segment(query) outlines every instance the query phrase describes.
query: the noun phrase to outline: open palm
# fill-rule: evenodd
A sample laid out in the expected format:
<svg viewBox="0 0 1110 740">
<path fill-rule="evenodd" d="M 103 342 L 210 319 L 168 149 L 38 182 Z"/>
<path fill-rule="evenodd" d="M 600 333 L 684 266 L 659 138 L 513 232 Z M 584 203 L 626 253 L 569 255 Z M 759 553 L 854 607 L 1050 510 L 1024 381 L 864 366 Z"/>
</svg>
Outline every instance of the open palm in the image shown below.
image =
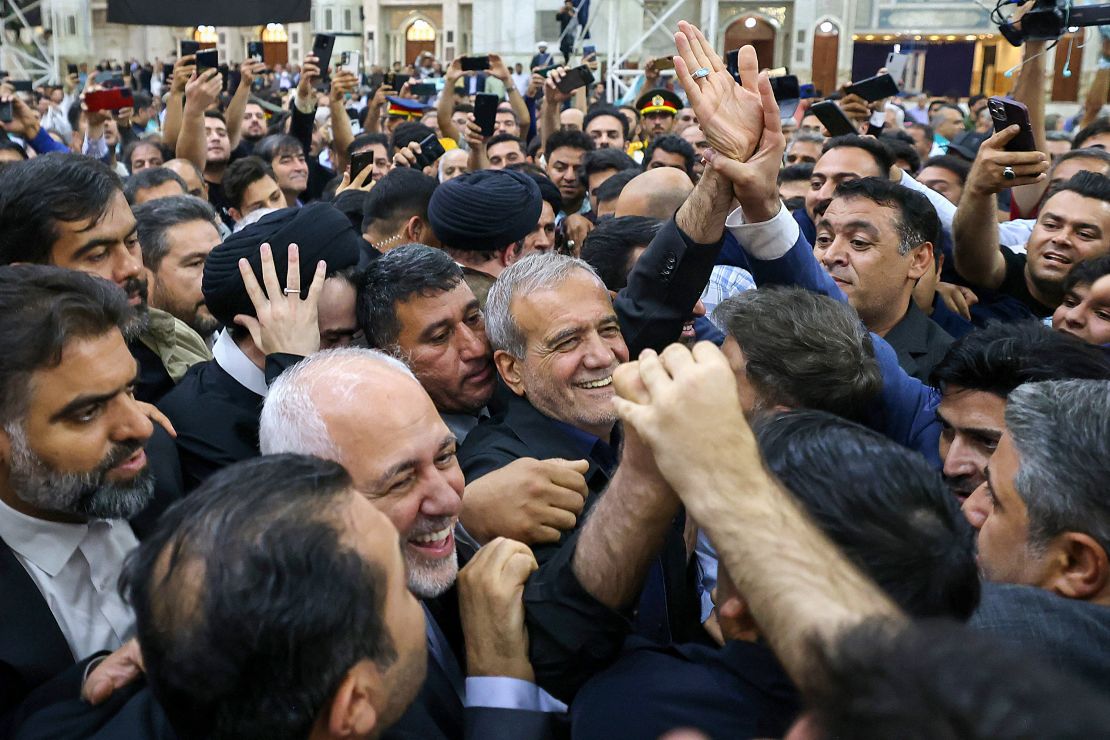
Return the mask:
<svg viewBox="0 0 1110 740">
<path fill-rule="evenodd" d="M 746 161 L 755 150 L 762 136 L 764 115 L 757 86 L 758 64 L 754 49 L 748 45 L 742 48 L 739 55 L 739 69 L 743 85 L 737 84 L 723 62 L 696 26 L 683 21 L 679 23 L 679 32 L 674 35 L 678 55 L 674 59 L 676 72 L 710 146 L 720 154 L 738 161 Z M 695 80 L 692 72 L 702 68 L 710 70 L 710 75 Z"/>
</svg>

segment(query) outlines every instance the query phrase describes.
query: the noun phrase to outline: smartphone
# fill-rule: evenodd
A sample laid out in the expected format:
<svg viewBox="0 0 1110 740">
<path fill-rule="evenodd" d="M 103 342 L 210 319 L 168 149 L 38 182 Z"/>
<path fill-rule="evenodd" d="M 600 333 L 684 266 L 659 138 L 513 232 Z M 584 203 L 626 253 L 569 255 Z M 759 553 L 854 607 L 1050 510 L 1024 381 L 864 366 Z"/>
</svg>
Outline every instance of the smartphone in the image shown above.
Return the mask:
<svg viewBox="0 0 1110 740">
<path fill-rule="evenodd" d="M 741 82 L 738 64 L 738 58 L 739 50 L 726 51 L 726 69 L 733 77 L 737 83 Z"/>
<path fill-rule="evenodd" d="M 804 83 L 799 86 L 799 98 L 806 99 L 817 98 L 819 96 L 813 83 Z"/>
<path fill-rule="evenodd" d="M 373 148 L 354 154 L 351 158 L 351 179 L 352 181 L 365 169 L 372 166 L 375 159 L 375 153 Z"/>
<path fill-rule="evenodd" d="M 198 76 L 206 70 L 219 68 L 218 51 L 215 49 L 205 49 L 196 52 L 196 64 Z"/>
<path fill-rule="evenodd" d="M 322 80 L 326 81 L 329 79 L 328 72 L 335 43 L 336 37 L 330 34 L 317 34 L 314 39 L 312 52 L 317 58 L 321 73 Z"/>
<path fill-rule="evenodd" d="M 545 78 L 554 70 L 558 68 L 561 65 L 552 65 L 550 66 L 536 69 L 535 72 Z"/>
<path fill-rule="evenodd" d="M 845 87 L 845 93 L 857 95 L 868 102 L 872 102 L 895 96 L 900 92 L 898 86 L 891 74 L 876 75 Z"/>
<path fill-rule="evenodd" d="M 594 77 L 588 66 L 583 65 L 567 71 L 566 73 L 557 85 L 558 89 L 565 94 L 573 91 L 581 87 L 587 86 L 593 83 Z"/>
<path fill-rule="evenodd" d="M 800 103 L 801 96 L 799 84 L 796 75 L 785 75 L 777 77 L 773 77 L 769 79 L 775 99 L 779 103 L 781 119 L 788 119 L 793 117 Z"/>
<path fill-rule="evenodd" d="M 263 61 L 264 51 L 264 44 L 260 41 L 249 41 L 247 45 L 247 56 L 256 61 Z"/>
<path fill-rule="evenodd" d="M 1035 141 L 1031 127 L 1027 108 L 1024 104 L 1009 97 L 991 97 L 988 101 L 988 107 L 993 121 L 995 133 L 1017 123 L 1021 129 L 1015 138 L 1005 145 L 1006 151 L 1036 151 Z"/>
<path fill-rule="evenodd" d="M 490 61 L 488 56 L 464 56 L 461 60 L 461 67 L 462 71 L 478 71 L 490 69 Z"/>
<path fill-rule="evenodd" d="M 361 76 L 361 53 L 358 51 L 342 51 L 337 69 L 351 73 L 357 77 Z"/>
<path fill-rule="evenodd" d="M 433 164 L 446 152 L 435 134 L 431 134 L 420 142 L 420 153 L 417 157 L 416 165 L 420 170 Z"/>
<path fill-rule="evenodd" d="M 33 92 L 33 84 L 31 80 L 11 80 L 10 83 L 15 92 L 26 92 L 28 93 Z"/>
<path fill-rule="evenodd" d="M 67 64 L 67 74 L 72 75 L 79 74 L 79 69 L 77 64 Z"/>
<path fill-rule="evenodd" d="M 200 50 L 200 46 L 199 42 L 187 40 L 180 41 L 181 57 L 195 54 Z"/>
<path fill-rule="evenodd" d="M 114 111 L 133 106 L 133 95 L 130 88 L 123 87 L 87 92 L 83 98 L 88 111 L 98 111 L 109 110 Z"/>
<path fill-rule="evenodd" d="M 483 137 L 491 137 L 494 133 L 496 112 L 501 99 L 498 95 L 485 93 L 479 93 L 475 95 L 474 110 L 475 121 L 481 129 Z"/>
<path fill-rule="evenodd" d="M 830 136 L 838 136 L 850 134 L 858 134 L 857 128 L 834 102 L 825 100 L 810 106 L 808 113 L 815 115 L 829 133 Z"/>
<path fill-rule="evenodd" d="M 434 96 L 437 92 L 437 86 L 433 83 L 417 83 L 409 85 L 409 92 L 418 97 Z"/>
<path fill-rule="evenodd" d="M 11 100 L 0 101 L 0 122 L 7 123 L 11 123 L 13 120 L 13 104 Z"/>
<path fill-rule="evenodd" d="M 596 46 L 592 44 L 588 45 L 584 45 L 583 48 L 582 53 L 585 58 L 591 55 L 596 54 Z"/>
<path fill-rule="evenodd" d="M 888 55 L 885 66 L 886 71 L 895 81 L 900 86 L 905 85 L 904 78 L 906 69 L 910 58 L 910 54 L 892 52 Z"/>
</svg>

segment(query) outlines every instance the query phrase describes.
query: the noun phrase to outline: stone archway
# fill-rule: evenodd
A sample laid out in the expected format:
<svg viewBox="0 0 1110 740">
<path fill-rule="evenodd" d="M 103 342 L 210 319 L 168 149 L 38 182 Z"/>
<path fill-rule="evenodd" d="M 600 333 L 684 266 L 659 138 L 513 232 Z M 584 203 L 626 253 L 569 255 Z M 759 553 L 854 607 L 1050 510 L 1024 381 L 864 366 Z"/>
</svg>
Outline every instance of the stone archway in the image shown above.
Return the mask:
<svg viewBox="0 0 1110 740">
<path fill-rule="evenodd" d="M 434 55 L 436 51 L 436 30 L 428 21 L 421 18 L 416 18 L 405 28 L 405 47 L 404 60 L 405 64 L 413 64 L 422 53 L 429 52 Z"/>
</svg>

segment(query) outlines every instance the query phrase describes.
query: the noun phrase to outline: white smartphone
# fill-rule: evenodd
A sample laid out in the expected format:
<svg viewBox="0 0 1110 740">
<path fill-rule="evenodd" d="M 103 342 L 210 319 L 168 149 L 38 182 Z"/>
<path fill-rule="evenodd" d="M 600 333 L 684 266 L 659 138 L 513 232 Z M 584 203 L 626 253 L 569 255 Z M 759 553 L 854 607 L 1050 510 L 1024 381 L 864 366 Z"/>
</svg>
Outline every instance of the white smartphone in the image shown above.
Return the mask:
<svg viewBox="0 0 1110 740">
<path fill-rule="evenodd" d="M 361 75 L 361 52 L 357 51 L 346 51 L 341 52 L 338 67 L 339 70 L 349 72 L 357 76 Z"/>
<path fill-rule="evenodd" d="M 886 71 L 894 80 L 901 90 L 905 85 L 904 75 L 911 55 L 900 53 L 890 53 L 887 58 L 885 66 Z"/>
</svg>

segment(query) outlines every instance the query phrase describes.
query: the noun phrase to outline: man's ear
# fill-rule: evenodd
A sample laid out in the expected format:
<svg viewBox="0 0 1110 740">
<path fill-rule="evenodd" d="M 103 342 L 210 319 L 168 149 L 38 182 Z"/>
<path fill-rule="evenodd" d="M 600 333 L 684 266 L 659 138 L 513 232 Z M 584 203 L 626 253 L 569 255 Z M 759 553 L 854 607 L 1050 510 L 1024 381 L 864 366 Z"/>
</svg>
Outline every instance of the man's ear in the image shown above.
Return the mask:
<svg viewBox="0 0 1110 740">
<path fill-rule="evenodd" d="M 497 369 L 503 381 L 516 395 L 524 397 L 525 393 L 521 375 L 520 361 L 509 353 L 502 350 L 495 350 L 493 358 Z"/>
<path fill-rule="evenodd" d="M 502 267 L 507 267 L 517 261 L 523 251 L 524 244 L 523 239 L 510 245 L 502 250 L 499 254 L 498 260 Z"/>
<path fill-rule="evenodd" d="M 233 207 L 229 207 L 228 213 L 231 217 L 233 221 L 237 223 L 243 219 L 243 216 L 240 210 Z"/>
<path fill-rule="evenodd" d="M 406 243 L 425 243 L 423 239 L 424 230 L 429 228 L 427 224 L 423 222 L 419 216 L 412 216 L 406 222 L 403 232 L 406 239 Z"/>
<path fill-rule="evenodd" d="M 920 278 L 928 272 L 934 261 L 933 253 L 934 245 L 930 242 L 925 242 L 910 252 L 911 261 L 909 268 L 908 277 L 915 281 Z"/>
<path fill-rule="evenodd" d="M 369 738 L 378 724 L 379 716 L 378 707 L 382 704 L 384 697 L 381 675 L 372 661 L 363 659 L 350 669 L 341 682 L 326 710 L 322 713 L 316 730 L 323 730 L 321 736 L 329 738 Z"/>
<path fill-rule="evenodd" d="M 1051 570 L 1043 587 L 1067 598 L 1083 600 L 1095 600 L 1110 592 L 1110 561 L 1104 548 L 1091 536 L 1083 532 L 1067 531 L 1054 538 L 1049 548 L 1049 566 Z"/>
</svg>

